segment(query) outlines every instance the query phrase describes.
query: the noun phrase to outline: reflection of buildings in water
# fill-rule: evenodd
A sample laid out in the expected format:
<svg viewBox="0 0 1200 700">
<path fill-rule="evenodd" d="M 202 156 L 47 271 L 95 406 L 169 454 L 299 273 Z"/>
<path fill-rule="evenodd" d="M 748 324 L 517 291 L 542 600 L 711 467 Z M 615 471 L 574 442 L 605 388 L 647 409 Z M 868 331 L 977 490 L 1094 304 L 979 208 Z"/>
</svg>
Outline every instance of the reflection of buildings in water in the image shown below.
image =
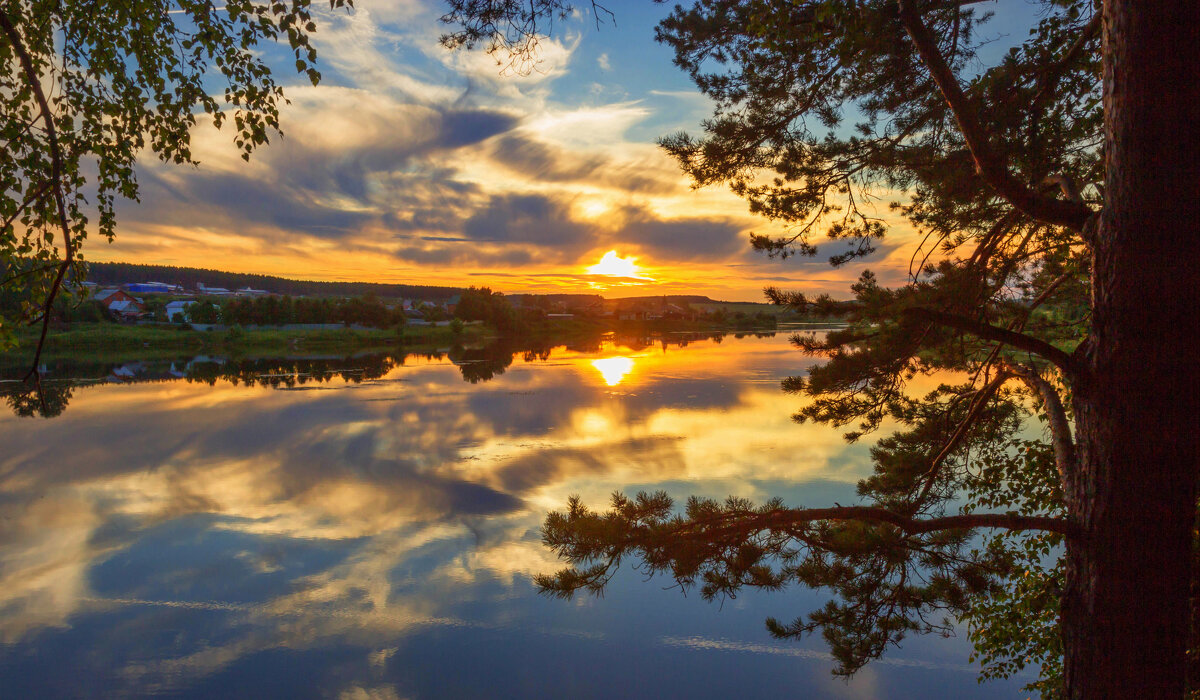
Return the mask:
<svg viewBox="0 0 1200 700">
<path fill-rule="evenodd" d="M 608 386 L 614 386 L 620 384 L 623 379 L 630 373 L 634 365 L 633 358 L 620 356 L 594 360 L 590 363 L 602 376 Z"/>
</svg>

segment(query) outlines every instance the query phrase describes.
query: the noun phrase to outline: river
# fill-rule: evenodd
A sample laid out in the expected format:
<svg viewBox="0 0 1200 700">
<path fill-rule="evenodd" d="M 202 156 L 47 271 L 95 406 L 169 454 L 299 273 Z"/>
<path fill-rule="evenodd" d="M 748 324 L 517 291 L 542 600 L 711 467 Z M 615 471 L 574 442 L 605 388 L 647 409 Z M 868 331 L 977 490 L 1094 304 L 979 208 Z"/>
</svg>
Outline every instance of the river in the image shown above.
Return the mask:
<svg viewBox="0 0 1200 700">
<path fill-rule="evenodd" d="M 781 392 L 778 382 L 810 365 L 780 334 L 614 341 L 513 352 L 511 347 L 391 357 L 242 360 L 200 358 L 50 367 L 42 399 L 12 397 L 0 429 L 0 698 L 108 697 L 333 698 L 833 698 L 1015 697 L 1028 678 L 977 685 L 966 636 L 911 638 L 847 682 L 829 675 L 834 665 L 820 637 L 799 643 L 773 641 L 763 625 L 769 615 L 789 620 L 824 603 L 820 591 L 749 592 L 711 604 L 625 566 L 604 597 L 563 601 L 538 595 L 530 577 L 563 566 L 540 541 L 539 524 L 574 493 L 593 507 L 605 507 L 611 493 L 663 489 L 673 496 L 781 496 L 791 505 L 852 504 L 855 482 L 869 473 L 868 441 L 847 445 L 837 429 L 790 421 L 798 400 Z"/>
</svg>

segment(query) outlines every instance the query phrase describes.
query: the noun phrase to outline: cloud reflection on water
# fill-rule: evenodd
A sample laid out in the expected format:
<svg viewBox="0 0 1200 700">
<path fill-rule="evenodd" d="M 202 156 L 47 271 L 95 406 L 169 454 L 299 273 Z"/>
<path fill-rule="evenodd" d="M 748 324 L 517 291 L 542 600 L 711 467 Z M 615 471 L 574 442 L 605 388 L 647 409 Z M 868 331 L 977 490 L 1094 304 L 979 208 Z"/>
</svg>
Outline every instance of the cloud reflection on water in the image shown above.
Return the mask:
<svg viewBox="0 0 1200 700">
<path fill-rule="evenodd" d="M 469 374 L 445 359 L 408 362 L 367 380 L 330 379 L 327 391 L 279 391 L 264 385 L 170 382 L 80 388 L 63 416 L 47 422 L 0 418 L 5 450 L 0 459 L 0 640 L 15 646 L 47 644 L 48 630 L 109 650 L 116 686 L 126 691 L 193 688 L 269 651 L 375 650 L 433 626 L 582 631 L 555 621 L 572 610 L 531 604 L 529 577 L 560 566 L 540 541 L 538 528 L 546 510 L 560 508 L 572 493 L 597 506 L 614 490 L 635 491 L 669 484 L 674 494 L 763 497 L 785 483 L 851 484 L 866 472 L 865 447 L 846 446 L 834 430 L 790 423 L 795 401 L 778 390 L 778 380 L 805 364 L 777 338 L 669 347 L 599 348 L 600 352 L 563 351 L 512 357 L 492 381 L 464 384 Z M 177 630 L 173 643 L 146 649 L 137 641 L 158 639 L 166 628 Z M 598 368 L 612 359 L 625 360 L 613 371 Z M 614 606 L 607 611 L 620 620 L 629 613 Z M 746 623 L 761 632 L 761 617 Z"/>
</svg>

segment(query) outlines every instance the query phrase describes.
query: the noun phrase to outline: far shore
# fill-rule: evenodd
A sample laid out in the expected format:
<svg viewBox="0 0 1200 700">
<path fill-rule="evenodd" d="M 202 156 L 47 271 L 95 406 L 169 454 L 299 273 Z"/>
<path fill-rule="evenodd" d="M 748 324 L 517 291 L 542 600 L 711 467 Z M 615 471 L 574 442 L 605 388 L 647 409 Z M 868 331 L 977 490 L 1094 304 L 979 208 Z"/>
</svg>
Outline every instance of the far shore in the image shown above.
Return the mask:
<svg viewBox="0 0 1200 700">
<path fill-rule="evenodd" d="M 408 351 L 484 342 L 506 335 L 510 339 L 540 342 L 571 342 L 586 338 L 598 338 L 608 333 L 648 337 L 677 333 L 747 333 L 776 331 L 774 324 L 749 326 L 679 319 L 620 321 L 609 319 L 570 319 L 545 323 L 508 335 L 482 323 L 415 325 L 389 329 L 354 327 L 331 328 L 190 326 L 186 324 L 133 325 L 108 322 L 76 322 L 50 330 L 42 357 L 43 361 L 74 358 L 100 360 L 154 359 L 183 353 L 242 356 L 296 356 L 390 351 L 402 348 Z M 0 367 L 13 368 L 30 361 L 38 337 L 35 329 L 22 329 L 15 346 L 0 354 Z M 794 331 L 796 324 L 786 324 L 785 329 Z M 814 320 L 813 326 L 822 325 L 822 320 Z"/>
</svg>

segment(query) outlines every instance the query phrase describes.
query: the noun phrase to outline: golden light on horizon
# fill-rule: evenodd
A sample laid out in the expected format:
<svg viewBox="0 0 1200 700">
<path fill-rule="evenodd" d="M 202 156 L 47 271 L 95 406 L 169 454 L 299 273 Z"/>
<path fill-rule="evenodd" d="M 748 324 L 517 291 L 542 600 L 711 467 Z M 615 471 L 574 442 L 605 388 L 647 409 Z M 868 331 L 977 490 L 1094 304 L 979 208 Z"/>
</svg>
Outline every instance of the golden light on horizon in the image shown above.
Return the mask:
<svg viewBox="0 0 1200 700">
<path fill-rule="evenodd" d="M 619 357 L 621 356 L 592 360 L 591 364 L 602 376 L 607 385 L 611 387 L 619 384 L 631 371 L 634 365 L 633 359 L 629 357 Z"/>
<path fill-rule="evenodd" d="M 652 280 L 652 278 L 643 275 L 641 270 L 635 263 L 637 258 L 633 256 L 622 258 L 618 256 L 616 250 L 609 250 L 598 263 L 587 268 L 587 274 L 646 280 Z"/>
</svg>

